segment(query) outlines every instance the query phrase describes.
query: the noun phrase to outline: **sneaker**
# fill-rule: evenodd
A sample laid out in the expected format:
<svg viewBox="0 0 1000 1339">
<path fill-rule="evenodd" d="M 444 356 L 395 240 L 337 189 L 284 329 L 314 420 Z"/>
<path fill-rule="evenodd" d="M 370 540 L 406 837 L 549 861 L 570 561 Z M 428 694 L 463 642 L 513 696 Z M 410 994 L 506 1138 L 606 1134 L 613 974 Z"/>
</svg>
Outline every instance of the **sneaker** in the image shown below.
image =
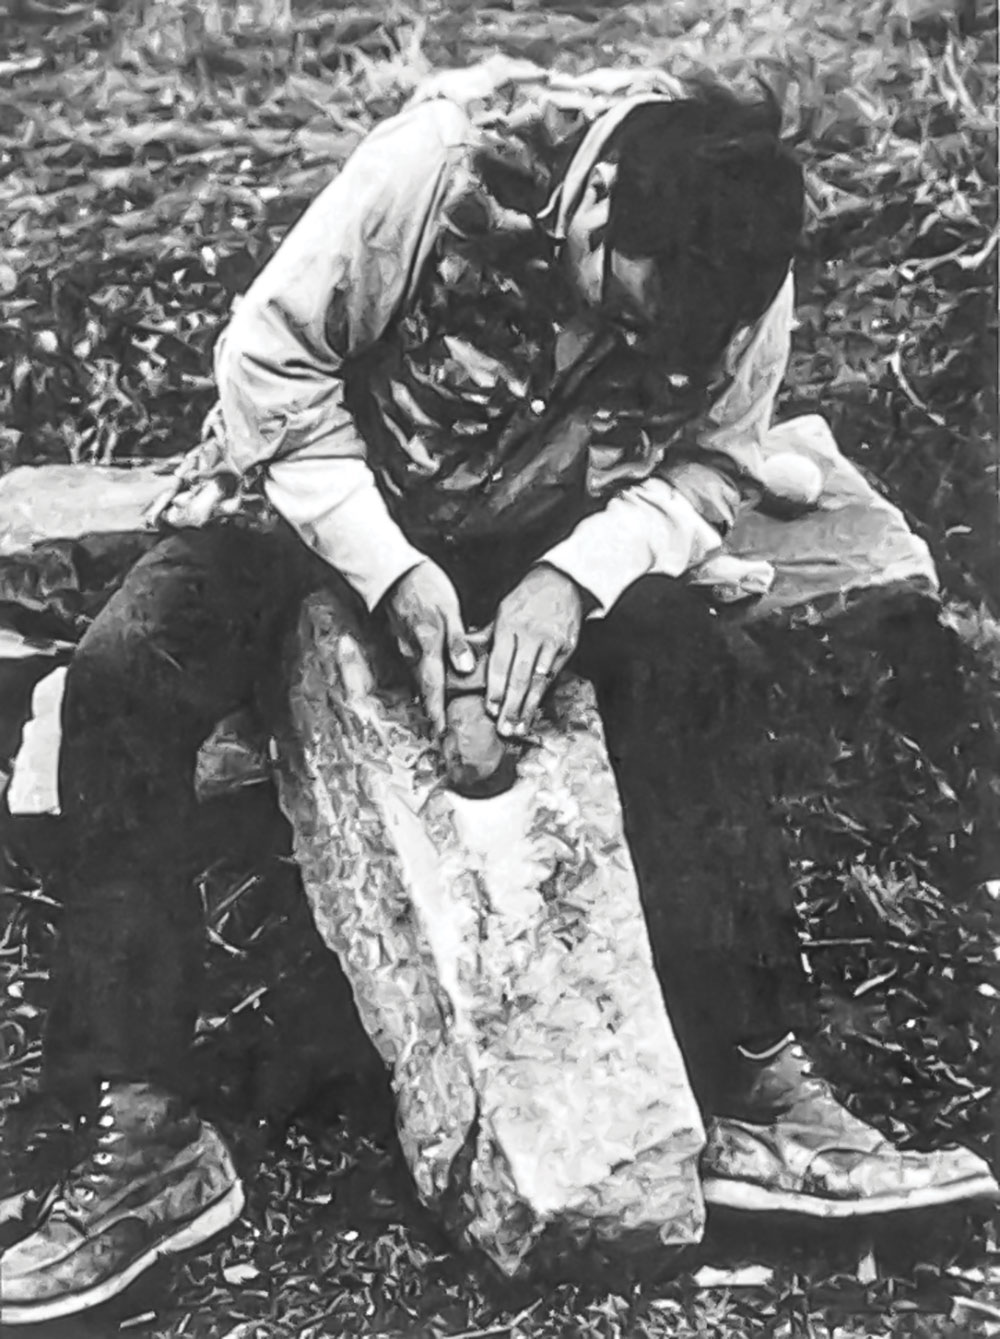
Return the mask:
<svg viewBox="0 0 1000 1339">
<path fill-rule="evenodd" d="M 850 1114 L 836 1099 L 828 1083 L 814 1074 L 803 1048 L 791 1041 L 770 1061 L 743 1061 L 744 1071 L 721 1115 L 711 1123 L 702 1162 L 703 1192 L 707 1204 L 741 1210 L 785 1212 L 827 1219 L 849 1219 L 1000 1196 L 1000 1188 L 985 1161 L 959 1146 L 926 1153 L 900 1150 L 872 1127 Z"/>
<path fill-rule="evenodd" d="M 0 1323 L 23 1324 L 53 1320 L 96 1307 L 121 1292 L 162 1257 L 198 1247 L 239 1218 L 245 1199 L 228 1150 L 216 1130 L 196 1117 L 175 1098 L 146 1084 L 103 1085 L 91 1151 L 60 1184 L 36 1229 L 5 1252 L 0 1263 Z"/>
</svg>

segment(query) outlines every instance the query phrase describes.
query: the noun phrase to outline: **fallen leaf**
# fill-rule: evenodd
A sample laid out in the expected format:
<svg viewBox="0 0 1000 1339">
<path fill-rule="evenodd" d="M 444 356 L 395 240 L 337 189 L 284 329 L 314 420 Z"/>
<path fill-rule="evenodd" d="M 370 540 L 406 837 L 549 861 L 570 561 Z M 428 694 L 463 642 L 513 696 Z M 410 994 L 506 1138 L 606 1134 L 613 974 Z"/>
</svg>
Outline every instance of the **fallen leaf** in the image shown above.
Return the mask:
<svg viewBox="0 0 1000 1339">
<path fill-rule="evenodd" d="M 246 1283 L 260 1277 L 260 1270 L 250 1262 L 240 1262 L 235 1264 L 227 1266 L 222 1269 L 222 1275 L 226 1282 L 232 1285 L 238 1285 Z"/>
</svg>

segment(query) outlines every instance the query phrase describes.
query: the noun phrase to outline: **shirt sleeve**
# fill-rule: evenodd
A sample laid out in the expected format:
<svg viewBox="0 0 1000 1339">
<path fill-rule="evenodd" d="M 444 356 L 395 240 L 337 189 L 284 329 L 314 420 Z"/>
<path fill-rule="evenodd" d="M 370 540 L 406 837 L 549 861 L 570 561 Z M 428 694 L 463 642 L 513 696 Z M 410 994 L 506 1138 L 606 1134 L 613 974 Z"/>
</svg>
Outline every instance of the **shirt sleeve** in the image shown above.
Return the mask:
<svg viewBox="0 0 1000 1339">
<path fill-rule="evenodd" d="M 410 543 L 390 514 L 369 467 L 361 459 L 319 460 L 305 459 L 280 462 L 271 469 L 263 487 L 271 503 L 307 543 L 346 579 L 371 611 L 396 581 L 426 557 Z"/>
<path fill-rule="evenodd" d="M 406 299 L 436 236 L 436 219 L 452 173 L 468 151 L 469 121 L 462 109 L 438 99 L 389 119 L 368 136 L 302 217 L 240 302 L 216 349 L 215 365 L 229 466 L 241 475 L 258 470 L 270 501 L 308 543 L 373 606 L 395 578 L 421 559 L 388 513 L 367 463 L 365 443 L 343 401 L 344 360 L 375 343 Z"/>
<path fill-rule="evenodd" d="M 652 478 L 632 486 L 610 500 L 603 509 L 580 522 L 566 539 L 546 552 L 541 560 L 565 573 L 592 596 L 595 604 L 587 617 L 603 617 L 632 583 L 646 575 L 680 576 L 722 545 L 720 535 L 700 516 L 692 504 L 677 489 L 664 480 Z"/>
</svg>

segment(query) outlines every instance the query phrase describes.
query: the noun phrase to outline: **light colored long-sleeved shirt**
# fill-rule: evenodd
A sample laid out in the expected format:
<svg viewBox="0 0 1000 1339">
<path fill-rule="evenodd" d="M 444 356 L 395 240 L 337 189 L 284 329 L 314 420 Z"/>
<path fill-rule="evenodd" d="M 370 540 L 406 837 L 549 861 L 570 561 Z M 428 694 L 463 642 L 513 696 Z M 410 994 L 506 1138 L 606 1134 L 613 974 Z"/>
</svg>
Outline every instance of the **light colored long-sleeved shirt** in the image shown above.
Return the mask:
<svg viewBox="0 0 1000 1339">
<path fill-rule="evenodd" d="M 365 441 L 344 399 L 344 371 L 348 359 L 374 344 L 414 298 L 423 268 L 439 239 L 441 208 L 456 177 L 466 171 L 479 131 L 468 109 L 444 96 L 430 96 L 383 124 L 369 135 L 303 216 L 241 301 L 216 350 L 216 371 L 229 465 L 238 473 L 259 470 L 270 502 L 314 549 L 346 578 L 370 608 L 424 555 L 402 532 L 379 490 Z M 669 452 L 607 471 L 616 478 L 603 506 L 542 556 L 589 592 L 600 617 L 638 577 L 656 572 L 678 577 L 716 549 L 762 468 L 761 448 L 788 358 L 794 286 L 790 275 L 770 308 L 754 327 L 738 332 L 724 358 L 729 385 L 710 408 L 697 433 L 697 451 L 674 461 Z M 656 74 L 639 95 L 590 94 L 584 110 L 597 113 L 545 215 L 557 241 L 581 187 L 613 129 L 636 102 L 678 94 L 672 82 Z"/>
</svg>

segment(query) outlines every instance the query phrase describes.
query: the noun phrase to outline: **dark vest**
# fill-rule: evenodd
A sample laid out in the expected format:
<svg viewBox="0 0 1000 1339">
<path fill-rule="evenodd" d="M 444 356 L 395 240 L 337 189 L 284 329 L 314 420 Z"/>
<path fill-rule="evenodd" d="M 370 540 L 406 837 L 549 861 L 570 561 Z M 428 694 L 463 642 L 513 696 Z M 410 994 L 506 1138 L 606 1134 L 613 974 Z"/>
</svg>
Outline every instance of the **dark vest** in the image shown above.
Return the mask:
<svg viewBox="0 0 1000 1339">
<path fill-rule="evenodd" d="M 580 313 L 579 300 L 553 255 L 551 240 L 529 215 L 505 210 L 478 181 L 469 181 L 446 208 L 445 225 L 410 309 L 400 315 L 377 344 L 345 369 L 345 400 L 365 438 L 371 466 L 392 514 L 410 540 L 442 565 L 456 583 L 470 624 L 491 618 L 497 602 L 537 558 L 607 500 L 587 490 L 588 470 L 594 450 L 624 458 L 648 445 L 649 425 L 690 423 L 704 405 L 704 396 L 679 398 L 631 349 L 622 333 L 594 324 L 575 357 L 557 369 L 557 336 Z"/>
</svg>

